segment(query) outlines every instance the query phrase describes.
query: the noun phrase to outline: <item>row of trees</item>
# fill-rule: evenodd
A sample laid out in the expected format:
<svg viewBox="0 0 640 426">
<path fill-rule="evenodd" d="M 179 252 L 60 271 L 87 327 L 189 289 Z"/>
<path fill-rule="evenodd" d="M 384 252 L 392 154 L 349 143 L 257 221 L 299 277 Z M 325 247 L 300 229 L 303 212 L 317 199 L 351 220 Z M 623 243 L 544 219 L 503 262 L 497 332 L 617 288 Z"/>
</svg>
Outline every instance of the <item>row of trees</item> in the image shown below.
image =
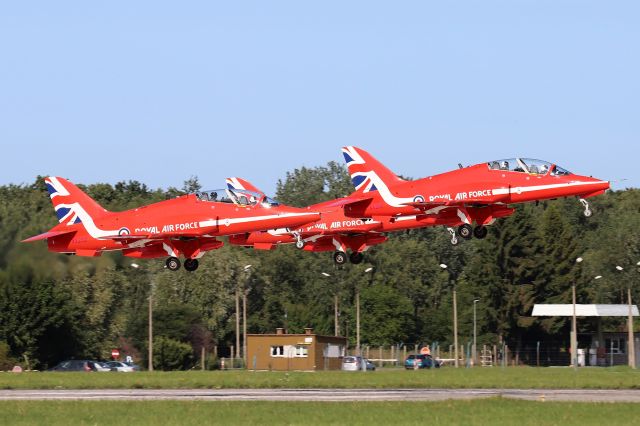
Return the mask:
<svg viewBox="0 0 640 426">
<path fill-rule="evenodd" d="M 640 191 L 633 189 L 609 193 L 593 200 L 594 217 L 584 218 L 581 207 L 574 198 L 519 206 L 513 216 L 497 221 L 485 240 L 473 240 L 454 247 L 449 242 L 449 234 L 441 227 L 393 233 L 388 242 L 368 251 L 364 264 L 335 268 L 329 254 L 303 252 L 287 245 L 265 253 L 229 246 L 205 255 L 196 273 L 165 271 L 162 259 L 139 262 L 142 268 L 131 268 L 131 260 L 115 253 L 92 259 L 48 253 L 43 243 L 19 244 L 20 240 L 55 226 L 55 217 L 41 177 L 31 185 L 8 185 L 0 187 L 0 364 L 19 362 L 42 368 L 69 357 L 107 358 L 113 346 L 145 363 L 148 299 L 152 290 L 155 299 L 154 324 L 156 364 L 166 368 L 188 368 L 199 356 L 202 346 L 208 354 L 214 346 L 234 345 L 235 313 L 234 294 L 238 286 L 248 290 L 248 331 L 254 333 L 271 332 L 282 325 L 295 333 L 310 325 L 321 334 L 333 334 L 333 299 L 337 293 L 341 307 L 341 329 L 353 343 L 355 339 L 354 290 L 361 290 L 363 344 L 382 345 L 439 341 L 443 346 L 452 343 L 451 285 L 457 283 L 460 337 L 465 343 L 472 334 L 472 300 L 478 299 L 479 344 L 504 341 L 517 350 L 529 342 L 568 333 L 568 321 L 562 318 L 531 318 L 533 303 L 570 303 L 571 282 L 577 282 L 579 303 L 621 303 L 624 289 L 638 279 L 636 264 L 640 259 Z M 348 194 L 352 187 L 344 167 L 332 162 L 323 167 L 295 169 L 278 183 L 276 197 L 286 204 L 302 206 Z M 117 211 L 153 202 L 198 188 L 197 178 L 190 178 L 182 189 L 151 190 L 139 182 L 90 185 L 84 189 L 106 208 Z M 608 319 L 610 328 L 621 327 L 623 323 Z M 621 272 L 614 270 L 617 264 L 626 268 Z M 634 298 L 639 295 L 637 287 L 632 286 Z M 449 265 L 446 271 L 439 267 L 440 262 Z M 576 265 L 578 255 L 586 260 Z"/>
</svg>

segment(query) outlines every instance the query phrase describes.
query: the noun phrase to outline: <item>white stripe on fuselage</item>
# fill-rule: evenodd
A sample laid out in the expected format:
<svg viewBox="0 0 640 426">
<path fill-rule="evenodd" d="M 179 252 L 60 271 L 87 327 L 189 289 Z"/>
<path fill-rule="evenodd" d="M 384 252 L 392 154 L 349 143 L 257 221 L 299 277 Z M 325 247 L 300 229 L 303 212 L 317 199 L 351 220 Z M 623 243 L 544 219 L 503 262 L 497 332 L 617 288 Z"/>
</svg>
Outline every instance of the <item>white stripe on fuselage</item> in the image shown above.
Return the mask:
<svg viewBox="0 0 640 426">
<path fill-rule="evenodd" d="M 282 218 L 297 217 L 301 217 L 305 216 L 316 215 L 315 211 L 308 213 L 285 213 L 270 215 L 259 216 L 255 216 L 239 218 L 230 218 L 214 220 L 199 221 L 199 226 L 202 227 L 229 226 L 233 224 L 244 223 L 266 220 Z"/>
</svg>

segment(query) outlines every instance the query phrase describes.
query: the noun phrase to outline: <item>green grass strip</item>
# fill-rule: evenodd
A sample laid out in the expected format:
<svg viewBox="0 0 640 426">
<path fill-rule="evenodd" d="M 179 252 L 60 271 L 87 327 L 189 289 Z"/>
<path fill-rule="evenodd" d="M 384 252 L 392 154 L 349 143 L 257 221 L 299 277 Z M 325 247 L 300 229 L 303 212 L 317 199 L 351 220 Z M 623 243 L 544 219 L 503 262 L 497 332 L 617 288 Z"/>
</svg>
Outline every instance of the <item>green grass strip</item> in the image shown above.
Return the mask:
<svg viewBox="0 0 640 426">
<path fill-rule="evenodd" d="M 640 415 L 640 404 L 569 403 L 518 401 L 495 398 L 483 400 L 432 402 L 357 402 L 353 403 L 285 402 L 195 402 L 157 401 L 144 402 L 92 401 L 55 401 L 38 402 L 24 401 L 0 402 L 0 425 L 31 425 L 36 424 L 59 425 L 199 425 L 318 425 L 329 424 L 372 425 L 384 424 L 395 425 L 513 425 L 523 426 L 530 425 L 624 425 L 637 424 L 636 420 Z"/>
<path fill-rule="evenodd" d="M 631 389 L 640 388 L 640 370 L 633 370 L 626 367 L 606 368 L 585 368 L 575 371 L 569 368 L 546 368 L 513 367 L 509 368 L 484 368 L 464 369 L 444 368 L 437 370 L 407 371 L 400 369 L 389 369 L 373 372 L 290 372 L 214 371 L 114 373 L 56 373 L 52 372 L 0 373 L 0 389 L 211 389 L 222 388 L 231 389 L 266 388 L 472 388 L 498 389 L 503 388 L 558 389 Z"/>
</svg>

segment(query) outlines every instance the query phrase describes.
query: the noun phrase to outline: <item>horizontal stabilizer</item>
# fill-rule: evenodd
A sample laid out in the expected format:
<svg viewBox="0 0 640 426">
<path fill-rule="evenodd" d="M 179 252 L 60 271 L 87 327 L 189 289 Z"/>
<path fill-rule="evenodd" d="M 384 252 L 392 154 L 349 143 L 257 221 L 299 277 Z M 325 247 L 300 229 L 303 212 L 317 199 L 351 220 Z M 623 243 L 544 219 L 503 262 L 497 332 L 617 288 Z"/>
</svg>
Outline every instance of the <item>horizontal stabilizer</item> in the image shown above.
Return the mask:
<svg viewBox="0 0 640 426">
<path fill-rule="evenodd" d="M 21 241 L 22 242 L 31 242 L 36 241 L 43 240 L 66 234 L 74 233 L 77 231 L 75 230 L 66 230 L 64 231 L 50 231 L 34 236 L 31 237 Z"/>
</svg>

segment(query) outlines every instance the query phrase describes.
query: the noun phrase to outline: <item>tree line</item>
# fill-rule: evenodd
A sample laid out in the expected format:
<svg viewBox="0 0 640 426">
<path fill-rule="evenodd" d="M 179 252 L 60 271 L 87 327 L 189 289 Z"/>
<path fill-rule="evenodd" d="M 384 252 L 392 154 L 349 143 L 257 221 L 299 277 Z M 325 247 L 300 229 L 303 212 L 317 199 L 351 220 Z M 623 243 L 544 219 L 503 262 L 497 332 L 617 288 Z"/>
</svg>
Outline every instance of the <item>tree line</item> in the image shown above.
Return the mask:
<svg viewBox="0 0 640 426">
<path fill-rule="evenodd" d="M 367 251 L 364 263 L 335 268 L 329 253 L 308 253 L 287 245 L 268 252 L 228 246 L 205 254 L 196 273 L 172 272 L 163 269 L 164 259 L 139 260 L 140 268 L 132 268 L 132 260 L 114 252 L 93 259 L 49 253 L 43 243 L 20 244 L 21 239 L 46 231 L 57 223 L 42 177 L 38 177 L 32 185 L 0 185 L 0 369 L 18 363 L 31 368 L 45 368 L 67 358 L 107 359 L 115 346 L 144 364 L 147 351 L 147 310 L 151 291 L 154 299 L 154 363 L 163 369 L 188 369 L 198 361 L 203 346 L 208 354 L 214 346 L 229 347 L 235 342 L 235 292 L 239 287 L 248 294 L 248 332 L 255 333 L 273 332 L 276 327 L 285 327 L 291 332 L 302 332 L 304 327 L 313 327 L 318 334 L 334 334 L 334 295 L 339 296 L 340 330 L 355 345 L 355 289 L 361 291 L 361 344 L 380 345 L 439 342 L 442 346 L 452 344 L 452 287 L 457 288 L 460 341 L 467 342 L 472 334 L 472 306 L 477 298 L 478 344 L 504 342 L 517 351 L 532 342 L 569 334 L 570 318 L 531 318 L 534 303 L 571 303 L 571 285 L 576 282 L 578 303 L 624 303 L 627 285 L 637 299 L 640 255 L 640 190 L 613 191 L 592 200 L 594 215 L 586 219 L 576 198 L 519 205 L 512 216 L 496 221 L 486 239 L 467 241 L 452 247 L 449 235 L 442 226 L 392 233 L 388 241 Z M 303 206 L 352 193 L 351 181 L 343 166 L 331 161 L 326 166 L 294 169 L 278 182 L 275 197 L 285 204 Z M 82 188 L 108 210 L 121 211 L 198 189 L 198 178 L 190 177 L 181 189 L 153 190 L 138 181 L 91 184 Z M 623 330 L 624 319 L 605 319 L 605 327 Z"/>
</svg>

